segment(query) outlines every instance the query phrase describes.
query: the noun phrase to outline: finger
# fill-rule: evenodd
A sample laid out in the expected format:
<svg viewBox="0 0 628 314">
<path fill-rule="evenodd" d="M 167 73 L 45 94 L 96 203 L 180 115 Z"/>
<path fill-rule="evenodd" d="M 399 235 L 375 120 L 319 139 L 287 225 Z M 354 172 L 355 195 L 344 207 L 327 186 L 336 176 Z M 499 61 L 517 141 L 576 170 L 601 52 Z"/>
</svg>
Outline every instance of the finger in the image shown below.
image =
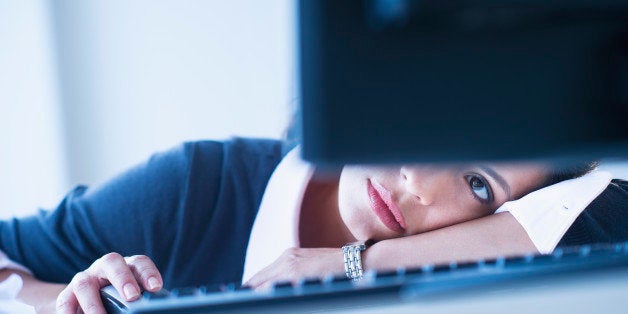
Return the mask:
<svg viewBox="0 0 628 314">
<path fill-rule="evenodd" d="M 128 302 L 137 299 L 140 294 L 140 288 L 136 279 L 123 257 L 117 253 L 110 253 L 105 255 L 92 265 L 96 268 L 94 270 L 90 266 L 89 272 L 95 272 L 98 277 L 107 279 Z"/>
<path fill-rule="evenodd" d="M 78 310 L 79 305 L 78 301 L 72 290 L 72 286 L 68 286 L 57 296 L 55 308 L 56 313 L 65 314 L 73 314 L 77 313 L 77 308 Z"/>
<path fill-rule="evenodd" d="M 160 273 L 155 265 L 152 260 L 148 257 L 144 255 L 137 255 L 133 256 L 124 258 L 134 275 L 137 280 L 142 286 L 146 290 L 154 292 L 160 290 L 163 285 L 163 281 Z"/>
<path fill-rule="evenodd" d="M 88 314 L 106 314 L 99 293 L 100 289 L 100 285 L 97 278 L 85 272 L 78 272 L 75 276 L 70 284 L 72 291 L 76 298 L 81 309 Z"/>
<path fill-rule="evenodd" d="M 270 280 L 261 283 L 254 289 L 257 291 L 268 291 L 272 289 L 276 281 L 274 280 Z"/>
<path fill-rule="evenodd" d="M 265 282 L 272 278 L 274 274 L 274 267 L 275 263 L 272 264 L 268 266 L 267 266 L 250 278 L 250 279 L 244 284 L 253 288 L 257 288 Z"/>
<path fill-rule="evenodd" d="M 261 287 L 259 288 L 267 287 L 271 284 L 277 281 L 290 280 L 296 280 L 295 274 L 297 274 L 296 269 L 299 258 L 302 254 L 303 250 L 295 247 L 285 250 L 279 258 L 253 276 L 246 284 L 256 288 Z"/>
<path fill-rule="evenodd" d="M 250 286 L 257 290 L 265 290 L 272 286 L 273 283 L 278 281 L 287 279 L 285 272 L 286 267 L 283 259 L 279 257 L 279 259 L 263 269 L 256 274 L 247 281 L 246 285 Z"/>
</svg>

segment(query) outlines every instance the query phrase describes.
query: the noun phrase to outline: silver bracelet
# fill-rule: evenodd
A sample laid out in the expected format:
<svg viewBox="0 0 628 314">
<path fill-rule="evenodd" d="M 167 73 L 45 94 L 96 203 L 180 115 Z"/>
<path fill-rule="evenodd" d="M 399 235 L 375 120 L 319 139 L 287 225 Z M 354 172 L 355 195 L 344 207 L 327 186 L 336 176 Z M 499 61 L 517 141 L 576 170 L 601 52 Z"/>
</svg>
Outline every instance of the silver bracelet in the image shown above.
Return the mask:
<svg viewBox="0 0 628 314">
<path fill-rule="evenodd" d="M 350 243 L 343 246 L 342 249 L 344 257 L 345 274 L 348 278 L 358 281 L 363 275 L 363 270 L 362 265 L 361 252 L 365 250 L 370 243 L 370 241 L 360 241 L 358 242 Z"/>
</svg>

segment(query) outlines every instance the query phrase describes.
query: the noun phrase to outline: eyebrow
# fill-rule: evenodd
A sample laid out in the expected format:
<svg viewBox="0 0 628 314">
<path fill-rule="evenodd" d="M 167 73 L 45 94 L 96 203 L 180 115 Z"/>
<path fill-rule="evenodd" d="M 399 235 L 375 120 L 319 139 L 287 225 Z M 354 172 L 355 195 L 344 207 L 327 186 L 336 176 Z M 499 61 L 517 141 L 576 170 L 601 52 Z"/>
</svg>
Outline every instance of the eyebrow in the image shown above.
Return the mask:
<svg viewBox="0 0 628 314">
<path fill-rule="evenodd" d="M 507 181 L 498 173 L 493 169 L 488 166 L 484 165 L 479 167 L 481 168 L 481 169 L 494 179 L 494 181 L 498 182 L 499 184 L 506 193 L 507 197 L 507 201 L 511 199 L 511 190 L 509 185 Z"/>
</svg>

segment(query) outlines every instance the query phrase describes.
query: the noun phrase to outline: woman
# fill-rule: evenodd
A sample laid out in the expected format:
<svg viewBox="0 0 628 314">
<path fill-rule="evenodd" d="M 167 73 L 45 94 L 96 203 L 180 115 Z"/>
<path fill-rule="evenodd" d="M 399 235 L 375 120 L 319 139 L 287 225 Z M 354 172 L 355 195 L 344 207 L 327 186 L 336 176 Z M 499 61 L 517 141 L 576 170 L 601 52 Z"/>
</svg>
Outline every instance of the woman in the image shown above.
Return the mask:
<svg viewBox="0 0 628 314">
<path fill-rule="evenodd" d="M 343 271 L 341 245 L 352 241 L 371 239 L 379 241 L 364 253 L 365 269 L 419 265 L 426 262 L 535 251 L 535 247 L 515 219 L 507 213 L 476 219 L 490 214 L 505 201 L 516 199 L 535 189 L 562 179 L 579 176 L 591 169 L 589 165 L 557 176 L 556 169 L 544 164 L 492 165 L 368 167 L 347 166 L 337 175 L 315 171 L 299 164 L 294 151 L 277 166 L 284 156 L 282 142 L 269 140 L 234 139 L 223 143 L 209 141 L 189 143 L 171 151 L 153 156 L 147 163 L 134 168 L 105 184 L 94 188 L 78 187 L 69 193 L 56 209 L 39 215 L 0 223 L 0 248 L 8 257 L 32 271 L 33 277 L 21 271 L 26 283 L 19 297 L 43 311 L 56 309 L 61 312 L 75 313 L 80 306 L 86 313 L 102 313 L 98 289 L 110 283 L 130 300 L 137 299 L 141 288 L 152 292 L 161 288 L 241 281 L 244 270 L 254 275 L 247 282 L 253 286 L 263 286 L 272 281 Z M 289 232 L 280 234 L 279 239 L 290 239 L 283 243 L 257 241 L 269 227 Z M 254 250 L 268 250 L 279 248 L 285 252 L 269 265 Z M 284 178 L 289 182 L 283 185 L 275 182 Z M 282 198 L 293 200 L 278 205 Z M 3 270 L 4 277 L 15 271 Z M 286 218 L 293 223 L 277 223 Z M 504 234 L 489 241 L 485 238 Z M 285 207 L 276 215 L 276 207 Z M 295 188 L 289 192 L 284 186 Z"/>
</svg>

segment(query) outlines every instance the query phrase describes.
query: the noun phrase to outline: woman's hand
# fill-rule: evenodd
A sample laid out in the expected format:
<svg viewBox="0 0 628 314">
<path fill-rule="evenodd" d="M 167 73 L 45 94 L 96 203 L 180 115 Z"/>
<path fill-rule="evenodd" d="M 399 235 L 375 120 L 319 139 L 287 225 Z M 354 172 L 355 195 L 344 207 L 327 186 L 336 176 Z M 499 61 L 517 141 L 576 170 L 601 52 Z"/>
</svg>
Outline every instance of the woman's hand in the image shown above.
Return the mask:
<svg viewBox="0 0 628 314">
<path fill-rule="evenodd" d="M 275 282 L 282 281 L 290 281 L 295 282 L 299 279 L 306 277 L 321 277 L 330 274 L 335 274 L 344 273 L 344 257 L 341 248 L 290 248 L 283 253 L 277 260 L 253 276 L 246 284 L 254 288 L 267 288 Z"/>
<path fill-rule="evenodd" d="M 77 273 L 69 284 L 59 295 L 56 302 L 56 309 L 58 313 L 76 313 L 79 308 L 85 313 L 105 313 L 99 292 L 102 287 L 112 284 L 120 295 L 129 301 L 138 299 L 142 289 L 153 292 L 160 290 L 163 285 L 162 277 L 151 259 L 143 255 L 137 255 L 129 257 L 123 257 L 117 253 L 109 253 L 94 262 L 87 270 Z"/>
</svg>

